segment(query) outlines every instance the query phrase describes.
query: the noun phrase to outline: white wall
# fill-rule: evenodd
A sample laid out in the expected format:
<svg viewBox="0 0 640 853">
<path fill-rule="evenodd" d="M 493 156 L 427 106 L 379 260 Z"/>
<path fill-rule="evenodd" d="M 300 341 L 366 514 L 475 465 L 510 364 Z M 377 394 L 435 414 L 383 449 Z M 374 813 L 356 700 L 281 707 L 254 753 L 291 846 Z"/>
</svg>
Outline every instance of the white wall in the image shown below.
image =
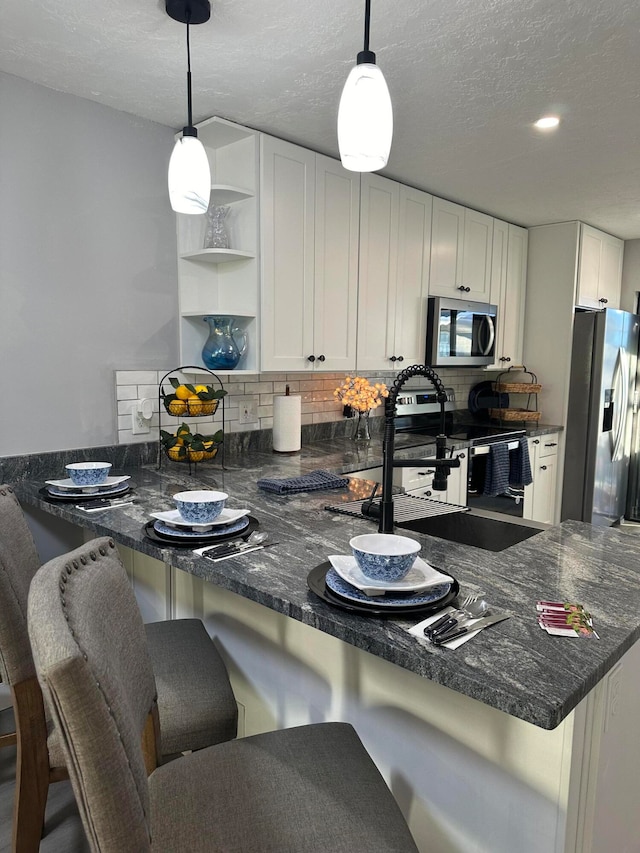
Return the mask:
<svg viewBox="0 0 640 853">
<path fill-rule="evenodd" d="M 640 290 L 640 239 L 625 241 L 622 280 L 621 309 L 636 313 L 638 294 Z"/>
<path fill-rule="evenodd" d="M 145 369 L 178 362 L 178 312 L 175 222 L 166 191 L 166 171 L 173 144 L 173 130 L 83 99 L 60 93 L 0 72 L 0 456 L 116 443 L 115 369 Z"/>
</svg>

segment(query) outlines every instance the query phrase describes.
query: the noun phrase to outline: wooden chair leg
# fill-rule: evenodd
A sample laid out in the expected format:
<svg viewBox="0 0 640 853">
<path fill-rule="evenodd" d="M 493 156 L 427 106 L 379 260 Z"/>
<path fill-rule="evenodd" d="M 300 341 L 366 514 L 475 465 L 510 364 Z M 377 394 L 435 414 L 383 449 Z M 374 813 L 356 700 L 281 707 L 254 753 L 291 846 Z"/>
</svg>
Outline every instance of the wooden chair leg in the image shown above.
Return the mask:
<svg viewBox="0 0 640 853">
<path fill-rule="evenodd" d="M 148 715 L 142 735 L 142 749 L 145 766 L 148 776 L 158 767 L 160 761 L 160 739 L 159 716 L 157 705 L 154 704 Z"/>
<path fill-rule="evenodd" d="M 13 853 L 38 853 L 42 834 L 49 782 L 49 760 L 47 748 L 47 735 L 43 699 L 37 678 L 33 677 L 13 686 L 12 691 L 16 721 L 17 748 L 16 785 L 14 806 L 12 848 Z"/>
<path fill-rule="evenodd" d="M 12 706 L 11 707 L 0 710 L 0 748 L 12 746 L 16 745 L 17 741 L 17 736 L 15 730 L 15 720 Z"/>
</svg>

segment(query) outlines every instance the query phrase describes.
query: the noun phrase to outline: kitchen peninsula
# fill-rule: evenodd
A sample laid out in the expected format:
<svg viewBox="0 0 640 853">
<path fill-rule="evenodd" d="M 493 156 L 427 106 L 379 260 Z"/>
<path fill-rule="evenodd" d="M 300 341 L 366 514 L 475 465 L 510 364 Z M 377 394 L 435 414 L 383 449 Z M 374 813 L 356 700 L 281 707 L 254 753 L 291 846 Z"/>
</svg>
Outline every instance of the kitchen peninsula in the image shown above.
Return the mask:
<svg viewBox="0 0 640 853">
<path fill-rule="evenodd" d="M 623 841 L 639 837 L 637 787 L 624 774 L 639 763 L 630 733 L 639 696 L 640 585 L 637 578 L 640 540 L 627 533 L 566 521 L 498 554 L 417 534 L 424 558 L 456 577 L 464 592 L 483 592 L 491 603 L 513 615 L 457 650 L 438 649 L 406 633 L 414 622 L 361 617 L 328 606 L 306 588 L 307 573 L 332 553 L 348 553 L 349 538 L 372 528 L 370 521 L 324 512 L 326 504 L 369 494 L 365 482 L 353 479 L 348 490 L 280 496 L 259 491 L 255 482 L 262 476 L 285 477 L 320 468 L 342 473 L 379 465 L 380 443 L 361 450 L 345 439 L 304 446 L 300 456 L 282 457 L 255 451 L 226 458 L 227 469 L 201 466 L 193 478 L 180 465 L 125 467 L 135 482 L 137 500 L 132 506 L 86 515 L 69 503 L 46 503 L 39 492 L 43 480 L 54 473 L 43 458 L 30 467 L 29 478 L 15 484 L 23 504 L 84 528 L 87 536 L 111 535 L 120 546 L 146 618 L 201 616 L 224 650 L 243 717 L 244 733 L 323 719 L 347 719 L 354 724 L 403 808 L 420 849 L 427 853 L 527 851 L 575 853 L 625 847 Z M 153 510 L 173 508 L 172 493 L 199 484 L 229 493 L 229 506 L 248 506 L 275 546 L 216 564 L 195 556 L 190 551 L 159 547 L 144 536 L 142 528 Z M 536 625 L 535 603 L 538 598 L 579 601 L 592 612 L 600 640 L 551 638 Z"/>
</svg>

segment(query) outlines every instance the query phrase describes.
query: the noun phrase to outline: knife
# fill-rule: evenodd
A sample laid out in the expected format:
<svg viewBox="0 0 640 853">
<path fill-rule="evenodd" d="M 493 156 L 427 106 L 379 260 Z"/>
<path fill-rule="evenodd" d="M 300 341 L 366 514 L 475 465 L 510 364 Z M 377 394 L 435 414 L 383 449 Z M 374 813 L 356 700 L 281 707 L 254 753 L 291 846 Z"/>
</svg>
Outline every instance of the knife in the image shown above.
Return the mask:
<svg viewBox="0 0 640 853">
<path fill-rule="evenodd" d="M 432 643 L 438 645 L 442 645 L 467 634 L 493 625 L 510 618 L 508 614 L 496 614 L 491 616 L 487 616 L 476 620 L 472 623 L 460 628 L 455 628 L 451 631 L 447 633 L 437 635 L 430 638 Z"/>
</svg>

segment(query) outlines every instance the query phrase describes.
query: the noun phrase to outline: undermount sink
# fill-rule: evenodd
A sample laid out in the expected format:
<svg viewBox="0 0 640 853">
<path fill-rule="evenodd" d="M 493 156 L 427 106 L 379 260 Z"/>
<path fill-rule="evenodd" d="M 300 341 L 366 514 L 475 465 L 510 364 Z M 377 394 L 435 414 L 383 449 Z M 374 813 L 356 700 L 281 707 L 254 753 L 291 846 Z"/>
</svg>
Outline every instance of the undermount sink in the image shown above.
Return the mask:
<svg viewBox="0 0 640 853">
<path fill-rule="evenodd" d="M 460 544 L 469 545 L 488 551 L 499 552 L 541 532 L 549 526 L 535 523 L 523 523 L 513 520 L 504 520 L 491 516 L 468 511 L 450 513 L 397 523 L 396 526 L 403 529 L 440 538 Z"/>
</svg>

